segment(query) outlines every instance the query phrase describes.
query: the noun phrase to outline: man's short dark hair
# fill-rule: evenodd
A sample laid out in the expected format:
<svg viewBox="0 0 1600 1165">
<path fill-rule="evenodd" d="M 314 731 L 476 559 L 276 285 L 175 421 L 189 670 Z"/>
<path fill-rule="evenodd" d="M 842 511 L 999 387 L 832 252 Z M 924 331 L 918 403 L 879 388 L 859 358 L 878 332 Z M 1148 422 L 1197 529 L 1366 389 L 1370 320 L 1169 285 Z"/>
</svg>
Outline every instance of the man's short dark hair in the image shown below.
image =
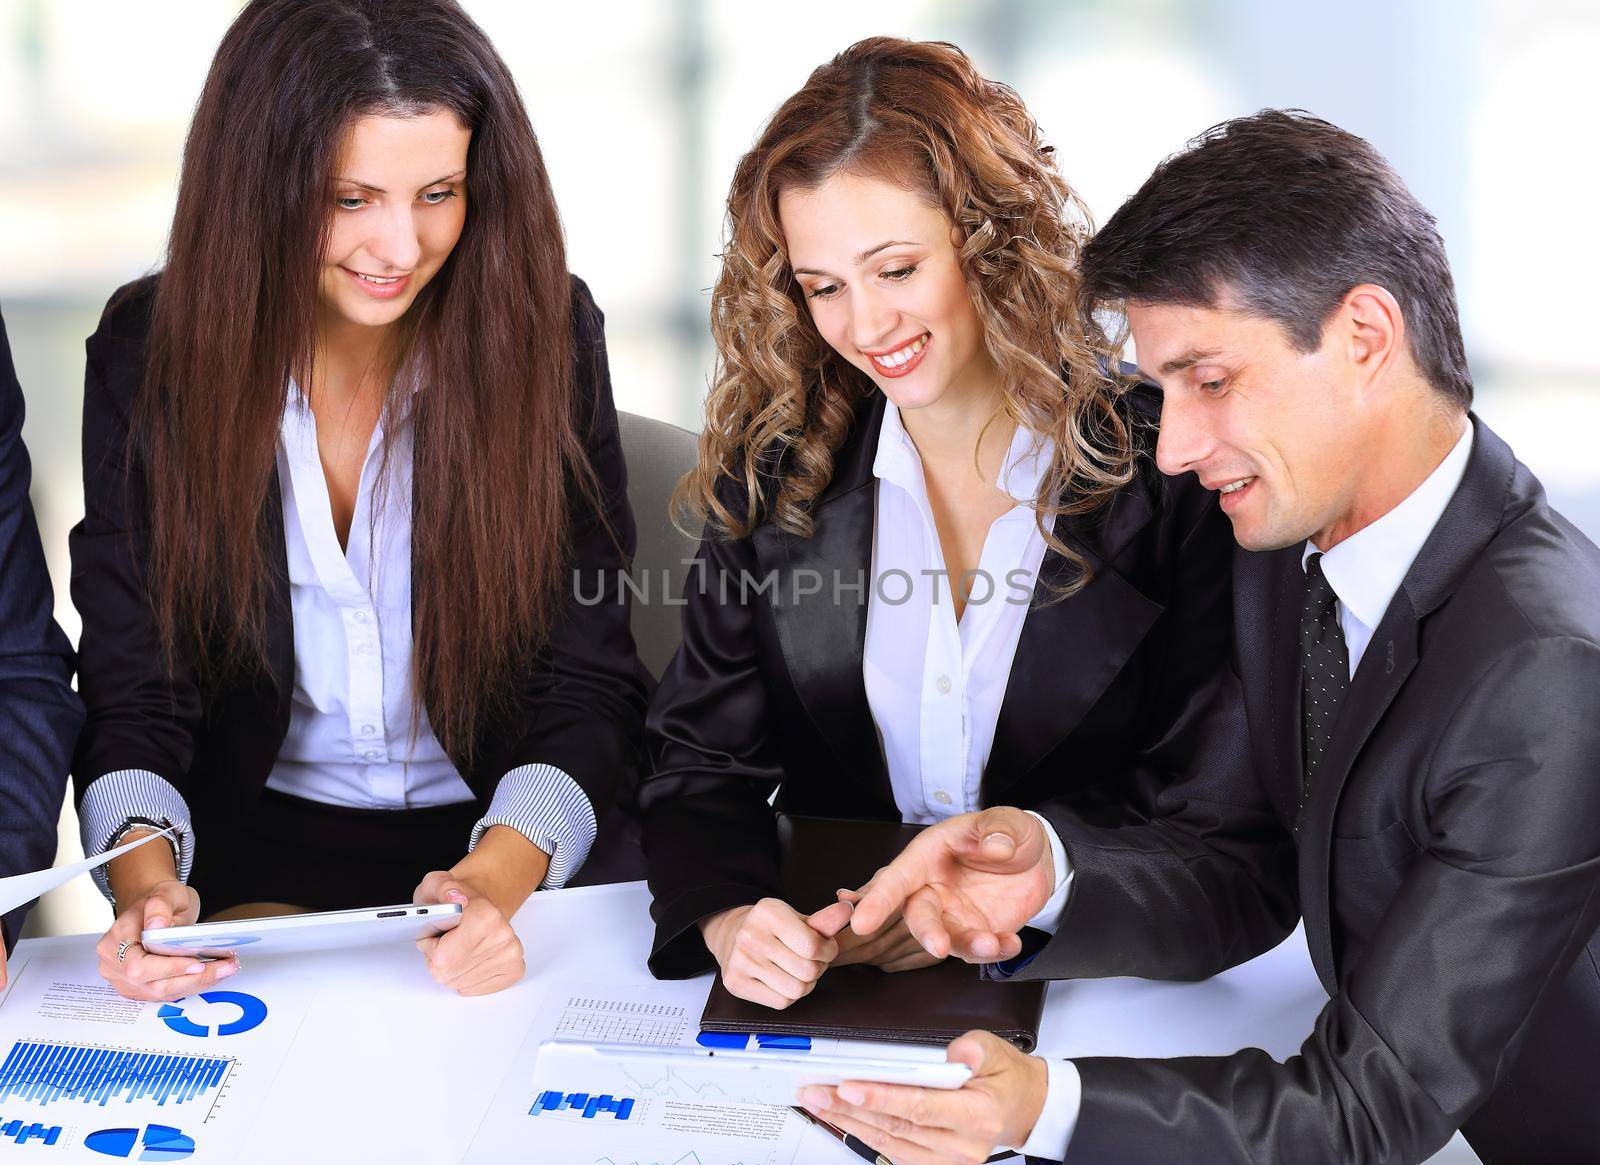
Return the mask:
<svg viewBox="0 0 1600 1165">
<path fill-rule="evenodd" d="M 1081 253 L 1084 292 L 1092 306 L 1116 300 L 1213 308 L 1229 292 L 1243 310 L 1279 323 L 1297 348 L 1306 353 L 1319 347 L 1325 323 L 1349 289 L 1367 282 L 1382 286 L 1396 298 L 1404 315 L 1411 354 L 1424 377 L 1444 396 L 1468 408 L 1474 390 L 1464 353 L 1452 278 L 1434 218 L 1417 202 L 1385 159 L 1366 140 L 1298 110 L 1266 110 L 1213 127 L 1160 165 Z"/>
</svg>

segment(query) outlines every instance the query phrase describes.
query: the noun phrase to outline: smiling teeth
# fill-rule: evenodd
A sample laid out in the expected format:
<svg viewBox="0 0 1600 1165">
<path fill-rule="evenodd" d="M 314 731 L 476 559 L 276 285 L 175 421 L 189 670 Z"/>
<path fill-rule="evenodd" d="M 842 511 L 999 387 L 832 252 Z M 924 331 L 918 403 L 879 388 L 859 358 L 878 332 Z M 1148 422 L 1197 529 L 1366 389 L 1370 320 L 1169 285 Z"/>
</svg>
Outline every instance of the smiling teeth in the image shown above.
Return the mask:
<svg viewBox="0 0 1600 1165">
<path fill-rule="evenodd" d="M 1225 495 L 1236 491 L 1248 484 L 1251 479 L 1245 478 L 1228 484 L 1220 488 L 1220 493 Z"/>
<path fill-rule="evenodd" d="M 376 277 L 357 272 L 353 272 L 357 278 L 370 283 L 381 285 L 391 284 L 398 281 L 402 277 Z"/>
<path fill-rule="evenodd" d="M 884 368 L 895 368 L 904 365 L 916 356 L 926 344 L 928 337 L 925 335 L 918 338 L 906 347 L 884 356 L 872 356 L 873 361 Z"/>
</svg>

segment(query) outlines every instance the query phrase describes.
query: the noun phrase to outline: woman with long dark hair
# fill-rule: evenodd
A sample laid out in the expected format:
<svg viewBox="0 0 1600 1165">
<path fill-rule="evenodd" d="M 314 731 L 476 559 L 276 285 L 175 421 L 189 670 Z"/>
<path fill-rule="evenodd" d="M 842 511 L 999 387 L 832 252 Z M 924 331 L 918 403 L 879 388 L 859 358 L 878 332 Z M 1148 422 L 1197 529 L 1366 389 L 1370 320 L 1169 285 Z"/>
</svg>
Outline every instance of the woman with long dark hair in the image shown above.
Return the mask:
<svg viewBox="0 0 1600 1165">
<path fill-rule="evenodd" d="M 88 345 L 84 437 L 86 518 L 72 533 L 73 598 L 83 617 L 79 680 L 89 715 L 75 764 L 87 853 L 170 826 L 172 845 L 150 844 L 108 864 L 116 920 L 99 947 L 103 975 L 127 997 L 179 997 L 238 969 L 236 959 L 202 966 L 142 951 L 140 928 L 268 911 L 453 900 L 465 904 L 460 927 L 423 947 L 435 979 L 466 994 L 498 990 L 522 975 L 522 949 L 508 920 L 535 887 L 563 884 L 584 861 L 619 784 L 635 771 L 647 678 L 634 652 L 618 582 L 634 540 L 598 308 L 566 267 L 561 227 L 536 139 L 509 73 L 482 33 L 452 0 L 252 0 L 223 37 L 189 132 L 165 269 L 116 293 Z"/>
<path fill-rule="evenodd" d="M 728 199 L 728 239 L 711 305 L 719 365 L 707 406 L 698 467 L 680 485 L 679 500 L 707 528 L 685 610 L 684 645 L 664 677 L 647 719 L 654 769 L 640 791 L 657 933 L 650 966 L 666 978 L 719 966 L 732 993 L 779 1008 L 805 995 L 830 965 L 860 961 L 899 971 L 928 960 L 902 924 L 862 942 L 841 926 L 850 912 L 839 904 L 805 918 L 781 901 L 775 808 L 803 816 L 928 823 L 985 805 L 1050 806 L 1106 823 L 1140 817 L 1174 775 L 1233 763 L 1236 749 L 1212 749 L 1242 714 L 1229 667 L 1231 537 L 1227 521 L 1194 478 L 1164 479 L 1152 460 L 1159 399 L 1152 388 L 1117 377 L 1112 344 L 1078 308 L 1076 262 L 1088 221 L 1022 101 L 949 45 L 878 38 L 856 44 L 823 66 L 775 114 L 737 167 Z"/>
</svg>

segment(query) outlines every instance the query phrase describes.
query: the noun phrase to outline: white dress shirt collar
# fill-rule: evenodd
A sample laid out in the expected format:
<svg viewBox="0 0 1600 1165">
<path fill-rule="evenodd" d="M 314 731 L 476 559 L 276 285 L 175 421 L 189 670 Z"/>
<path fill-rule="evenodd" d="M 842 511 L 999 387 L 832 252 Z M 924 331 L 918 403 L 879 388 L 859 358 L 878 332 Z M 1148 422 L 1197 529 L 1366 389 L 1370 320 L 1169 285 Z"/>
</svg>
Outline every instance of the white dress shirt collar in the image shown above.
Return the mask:
<svg viewBox="0 0 1600 1165">
<path fill-rule="evenodd" d="M 1054 452 L 1053 441 L 1019 425 L 1015 429 L 995 483 L 997 487 L 1023 506 L 1032 506 L 1050 468 Z M 892 483 L 922 499 L 926 499 L 926 489 L 921 460 L 913 442 L 906 430 L 899 409 L 891 402 L 886 401 L 873 468 L 874 476 Z"/>
<path fill-rule="evenodd" d="M 1471 452 L 1474 428 L 1471 422 L 1443 460 L 1418 487 L 1397 506 L 1324 553 L 1309 539 L 1302 550 L 1302 568 L 1313 553 L 1322 553 L 1321 566 L 1342 607 L 1370 633 L 1377 627 L 1405 576 L 1458 487 Z M 1357 654 L 1352 650 L 1352 670 Z"/>
</svg>

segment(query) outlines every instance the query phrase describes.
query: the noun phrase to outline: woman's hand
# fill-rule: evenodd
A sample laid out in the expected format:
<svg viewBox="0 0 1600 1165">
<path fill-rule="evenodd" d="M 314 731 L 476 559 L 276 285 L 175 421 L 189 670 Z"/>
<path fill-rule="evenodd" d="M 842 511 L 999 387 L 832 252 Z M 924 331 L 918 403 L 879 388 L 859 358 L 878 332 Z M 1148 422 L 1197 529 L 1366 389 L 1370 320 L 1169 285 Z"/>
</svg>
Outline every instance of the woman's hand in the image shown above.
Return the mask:
<svg viewBox="0 0 1600 1165">
<path fill-rule="evenodd" d="M 205 962 L 190 956 L 164 956 L 147 953 L 139 942 L 144 929 L 193 924 L 199 917 L 199 896 L 174 877 L 152 883 L 127 902 L 97 946 L 100 975 L 124 998 L 143 1001 L 174 1000 L 201 990 L 239 971 L 238 958 Z"/>
<path fill-rule="evenodd" d="M 458 902 L 463 908 L 460 924 L 441 936 L 419 940 L 417 946 L 426 958 L 429 972 L 437 982 L 464 995 L 490 994 L 516 984 L 525 974 L 524 949 L 510 921 L 531 893 L 542 883 L 549 869 L 549 855 L 510 826 L 495 825 L 486 830 L 477 847 L 450 870 L 430 873 L 415 890 L 414 901 L 420 904 Z"/>
<path fill-rule="evenodd" d="M 460 924 L 442 935 L 418 940 L 417 947 L 425 956 L 430 974 L 438 983 L 463 995 L 479 995 L 497 992 L 520 981 L 526 971 L 522 944 L 505 914 L 484 888 L 447 871 L 435 871 L 427 876 L 414 893 L 414 901 L 420 904 L 455 902 L 463 906 Z"/>
<path fill-rule="evenodd" d="M 849 921 L 849 908 L 840 902 L 807 918 L 777 898 L 766 898 L 751 906 L 736 907 L 702 919 L 700 924 L 707 946 L 720 965 L 724 986 L 737 997 L 781 1010 L 810 993 L 828 965 L 838 956 L 839 947 L 833 936 Z"/>
<path fill-rule="evenodd" d="M 840 951 L 830 965 L 836 967 L 857 964 L 871 965 L 891 973 L 935 965 L 941 960 L 928 953 L 909 930 L 902 915 L 896 912 L 880 930 L 868 936 L 857 936 L 850 927 L 843 927 L 835 937 Z M 860 892 L 842 889 L 837 892 L 839 901 L 853 907 L 861 898 Z"/>
</svg>

